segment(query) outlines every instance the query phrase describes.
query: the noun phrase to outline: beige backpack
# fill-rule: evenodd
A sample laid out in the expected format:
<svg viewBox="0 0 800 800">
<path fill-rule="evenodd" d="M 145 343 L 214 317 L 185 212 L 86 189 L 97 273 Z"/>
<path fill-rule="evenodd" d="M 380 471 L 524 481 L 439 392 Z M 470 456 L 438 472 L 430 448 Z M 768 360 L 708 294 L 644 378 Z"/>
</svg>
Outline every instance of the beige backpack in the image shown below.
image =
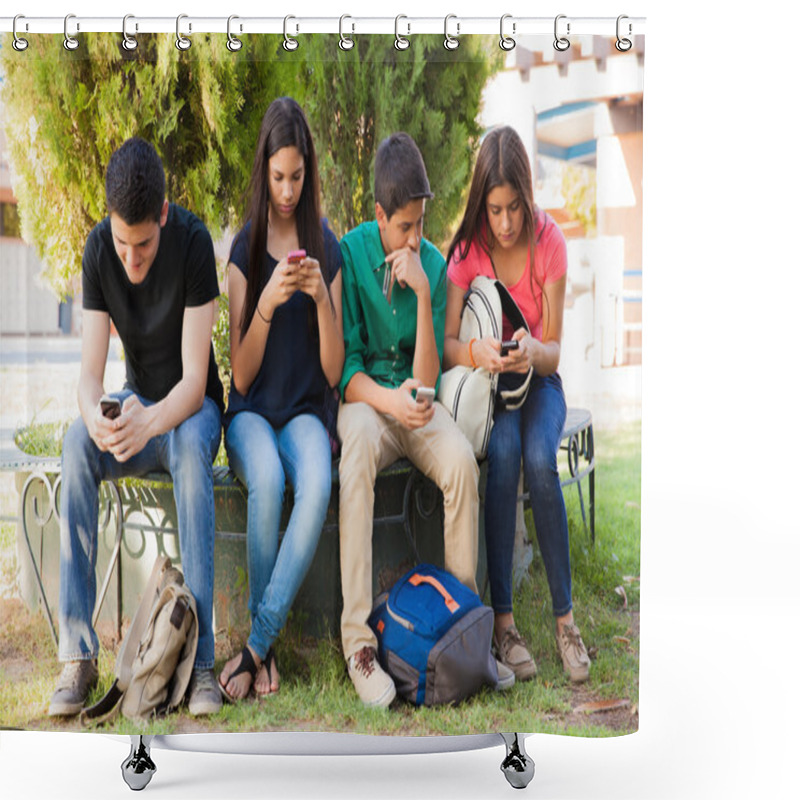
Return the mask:
<svg viewBox="0 0 800 800">
<path fill-rule="evenodd" d="M 187 689 L 193 668 L 198 639 L 196 603 L 179 570 L 173 567 L 168 556 L 160 556 L 154 566 L 139 607 L 121 645 L 116 662 L 116 677 L 112 686 L 100 701 L 81 712 L 81 723 L 88 724 L 107 721 L 120 712 L 129 719 L 139 720 L 166 713 L 179 706 Z"/>
</svg>

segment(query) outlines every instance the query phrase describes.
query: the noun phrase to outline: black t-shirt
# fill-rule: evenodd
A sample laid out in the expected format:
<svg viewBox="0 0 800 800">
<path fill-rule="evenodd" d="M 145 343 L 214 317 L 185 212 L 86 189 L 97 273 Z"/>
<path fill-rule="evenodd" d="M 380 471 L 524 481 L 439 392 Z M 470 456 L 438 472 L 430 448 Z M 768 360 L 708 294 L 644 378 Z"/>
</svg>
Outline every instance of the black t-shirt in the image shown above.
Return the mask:
<svg viewBox="0 0 800 800">
<path fill-rule="evenodd" d="M 183 377 L 181 346 L 184 308 L 202 306 L 217 297 L 219 291 L 212 240 L 204 224 L 193 213 L 170 203 L 166 225 L 161 230 L 157 254 L 143 282 L 137 286 L 130 282 L 114 247 L 109 217 L 105 218 L 90 233 L 84 250 L 82 271 L 83 309 L 108 312 L 124 346 L 126 366 L 126 387 L 147 399 L 156 402 L 162 400 Z M 223 392 L 212 347 L 210 352 L 206 395 L 223 410 Z"/>
<path fill-rule="evenodd" d="M 316 320 L 316 309 L 313 299 L 299 290 L 274 311 L 261 366 L 246 395 L 242 396 L 231 382 L 225 423 L 226 427 L 235 413 L 246 410 L 260 414 L 274 427 L 281 428 L 300 413 L 311 413 L 323 419 L 323 406 L 327 381 L 321 366 L 319 332 L 310 320 Z M 341 258 L 338 240 L 323 219 L 325 268 L 330 284 L 341 268 Z M 248 278 L 250 227 L 249 222 L 235 239 L 229 260 Z M 267 251 L 264 287 L 277 265 L 277 261 Z"/>
</svg>

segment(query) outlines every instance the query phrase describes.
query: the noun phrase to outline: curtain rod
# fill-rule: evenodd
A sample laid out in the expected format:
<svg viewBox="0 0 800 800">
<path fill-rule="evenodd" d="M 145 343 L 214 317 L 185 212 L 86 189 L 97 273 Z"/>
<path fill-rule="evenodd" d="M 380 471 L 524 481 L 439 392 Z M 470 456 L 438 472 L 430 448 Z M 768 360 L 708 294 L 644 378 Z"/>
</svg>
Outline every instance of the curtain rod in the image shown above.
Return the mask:
<svg viewBox="0 0 800 800">
<path fill-rule="evenodd" d="M 461 17 L 452 14 L 447 17 L 423 17 L 402 15 L 395 17 L 312 17 L 298 16 L 276 17 L 207 17 L 181 14 L 179 18 L 128 15 L 125 30 L 129 36 L 144 33 L 170 33 L 188 36 L 194 33 L 269 34 L 286 34 L 294 36 L 311 33 L 341 34 L 348 36 L 363 34 L 382 34 L 408 36 L 419 34 L 446 34 L 452 37 L 471 34 L 495 34 L 510 37 L 541 35 L 561 37 L 588 35 L 627 37 L 645 34 L 645 17 L 571 17 L 565 14 L 554 17 L 517 17 L 507 14 L 502 17 Z M 67 34 L 74 37 L 84 33 L 123 33 L 123 17 L 88 17 L 70 14 L 64 17 L 0 16 L 0 32 L 15 31 L 18 36 L 26 34 Z"/>
</svg>

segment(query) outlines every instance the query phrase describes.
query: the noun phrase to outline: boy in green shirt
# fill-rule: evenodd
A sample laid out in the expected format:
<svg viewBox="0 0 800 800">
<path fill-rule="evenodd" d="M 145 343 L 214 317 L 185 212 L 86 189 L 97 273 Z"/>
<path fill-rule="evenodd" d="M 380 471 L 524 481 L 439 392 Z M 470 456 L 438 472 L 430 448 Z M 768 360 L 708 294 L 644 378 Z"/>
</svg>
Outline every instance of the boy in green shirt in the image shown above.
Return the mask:
<svg viewBox="0 0 800 800">
<path fill-rule="evenodd" d="M 437 403 L 417 402 L 414 389 L 438 386 L 443 349 L 446 295 L 446 261 L 437 249 L 421 236 L 426 200 L 433 197 L 421 154 L 410 135 L 397 132 L 379 144 L 375 167 L 376 220 L 359 225 L 341 239 L 344 338 L 346 353 L 341 386 L 343 401 L 337 423 L 343 449 L 339 466 L 340 494 L 340 551 L 343 595 L 342 640 L 349 675 L 365 705 L 387 707 L 396 695 L 394 683 L 377 662 L 375 636 L 366 622 L 372 608 L 372 543 L 374 488 L 377 472 L 405 456 L 441 488 L 444 496 L 445 568 L 474 591 L 478 552 L 478 468 L 469 444 L 446 410 Z"/>
</svg>

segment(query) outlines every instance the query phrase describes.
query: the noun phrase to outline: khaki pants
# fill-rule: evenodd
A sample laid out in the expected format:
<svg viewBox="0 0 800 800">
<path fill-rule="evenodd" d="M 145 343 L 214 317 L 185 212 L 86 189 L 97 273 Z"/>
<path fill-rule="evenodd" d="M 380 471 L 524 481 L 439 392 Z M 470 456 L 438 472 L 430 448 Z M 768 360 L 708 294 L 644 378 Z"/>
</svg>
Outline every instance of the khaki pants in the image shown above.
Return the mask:
<svg viewBox="0 0 800 800">
<path fill-rule="evenodd" d="M 377 647 L 376 638 L 366 622 L 372 609 L 372 544 L 375 482 L 377 473 L 401 457 L 406 457 L 442 490 L 444 499 L 444 535 L 445 569 L 477 593 L 476 579 L 479 523 L 478 468 L 470 445 L 447 411 L 437 402 L 432 421 L 422 428 L 410 431 L 389 415 L 380 414 L 367 403 L 342 403 L 339 410 L 338 431 L 342 444 L 339 472 L 340 489 L 339 508 L 340 553 L 343 601 L 341 626 L 344 655 L 348 658 L 365 646 Z"/>
</svg>

